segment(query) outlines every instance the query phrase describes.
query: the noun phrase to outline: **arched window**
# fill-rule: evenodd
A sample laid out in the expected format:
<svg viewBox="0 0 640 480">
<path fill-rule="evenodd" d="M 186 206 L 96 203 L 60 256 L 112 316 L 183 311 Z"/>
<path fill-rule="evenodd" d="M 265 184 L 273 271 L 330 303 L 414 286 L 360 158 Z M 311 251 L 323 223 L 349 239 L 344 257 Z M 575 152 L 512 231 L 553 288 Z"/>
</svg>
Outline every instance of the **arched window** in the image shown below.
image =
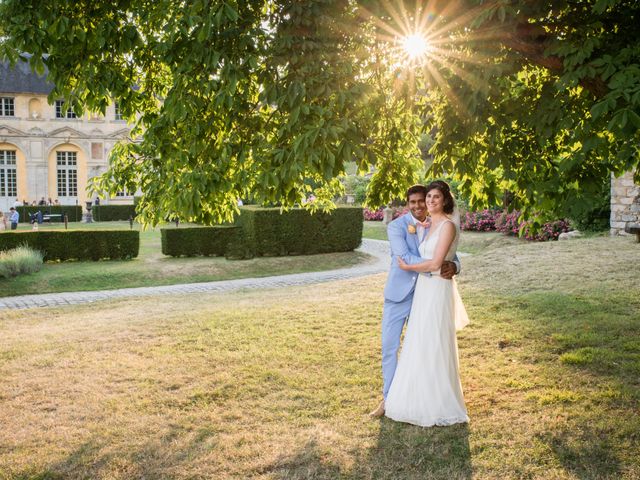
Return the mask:
<svg viewBox="0 0 640 480">
<path fill-rule="evenodd" d="M 56 154 L 57 176 L 57 191 L 59 197 L 77 197 L 77 153 L 72 151 L 58 151 Z"/>
<path fill-rule="evenodd" d="M 16 162 L 16 150 L 0 150 L 0 197 L 10 197 L 17 198 L 17 185 Z"/>
</svg>

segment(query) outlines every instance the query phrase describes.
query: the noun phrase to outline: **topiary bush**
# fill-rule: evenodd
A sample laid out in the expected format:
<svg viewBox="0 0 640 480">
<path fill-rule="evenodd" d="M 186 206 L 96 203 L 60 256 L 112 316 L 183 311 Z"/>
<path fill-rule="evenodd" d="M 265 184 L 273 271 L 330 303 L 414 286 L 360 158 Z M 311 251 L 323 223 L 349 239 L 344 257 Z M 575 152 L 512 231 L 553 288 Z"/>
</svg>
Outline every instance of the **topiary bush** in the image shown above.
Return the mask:
<svg viewBox="0 0 640 480">
<path fill-rule="evenodd" d="M 48 230 L 46 231 L 16 231 L 6 232 L 0 235 L 0 251 L 5 251 L 24 245 L 42 252 L 45 261 L 120 259 L 128 259 L 137 257 L 139 249 L 139 231 L 129 230 Z"/>
<path fill-rule="evenodd" d="M 236 223 L 241 229 L 241 233 L 229 246 L 227 258 L 250 258 L 254 256 L 274 256 L 297 255 L 350 251 L 358 247 L 361 243 L 363 224 L 363 212 L 361 207 L 340 206 L 329 213 L 317 212 L 312 214 L 305 209 L 294 209 L 282 212 L 279 208 L 263 208 L 243 207 Z"/>
<path fill-rule="evenodd" d="M 175 257 L 184 256 L 223 256 L 227 252 L 227 248 L 230 242 L 236 240 L 236 232 L 241 229 L 236 226 L 213 226 L 207 227 L 165 228 L 161 229 L 162 254 Z"/>
<path fill-rule="evenodd" d="M 130 217 L 135 219 L 136 215 L 135 205 L 98 205 L 92 207 L 92 215 L 94 220 L 99 222 L 102 221 L 114 221 L 129 220 Z"/>
<path fill-rule="evenodd" d="M 47 206 L 20 206 L 15 208 L 20 214 L 19 223 L 30 223 L 30 214 L 35 214 L 39 211 L 41 211 L 43 215 L 54 214 L 59 214 L 63 216 L 59 218 L 61 223 L 64 219 L 64 215 L 66 212 L 69 222 L 77 222 L 82 220 L 82 207 L 78 206 L 62 206 L 60 205 L 54 206 L 45 205 Z"/>
</svg>

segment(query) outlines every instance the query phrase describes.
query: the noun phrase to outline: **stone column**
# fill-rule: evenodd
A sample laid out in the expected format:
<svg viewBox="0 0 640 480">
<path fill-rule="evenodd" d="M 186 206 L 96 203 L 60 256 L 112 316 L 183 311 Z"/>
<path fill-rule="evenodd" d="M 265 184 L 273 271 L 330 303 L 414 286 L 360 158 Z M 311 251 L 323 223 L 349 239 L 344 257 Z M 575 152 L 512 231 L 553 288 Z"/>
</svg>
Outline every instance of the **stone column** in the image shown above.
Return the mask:
<svg viewBox="0 0 640 480">
<path fill-rule="evenodd" d="M 628 172 L 617 178 L 612 175 L 611 180 L 611 204 L 610 233 L 612 236 L 619 235 L 627 235 L 624 231 L 625 226 L 628 222 L 635 223 L 640 223 L 640 185 L 635 184 L 633 180 L 633 172 Z"/>
</svg>

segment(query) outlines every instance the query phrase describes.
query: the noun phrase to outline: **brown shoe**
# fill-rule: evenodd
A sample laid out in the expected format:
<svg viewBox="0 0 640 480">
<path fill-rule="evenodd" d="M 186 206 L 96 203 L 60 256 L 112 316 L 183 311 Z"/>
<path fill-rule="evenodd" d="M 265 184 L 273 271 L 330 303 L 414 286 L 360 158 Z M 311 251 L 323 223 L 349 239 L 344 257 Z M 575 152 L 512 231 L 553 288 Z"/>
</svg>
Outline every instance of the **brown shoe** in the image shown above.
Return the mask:
<svg viewBox="0 0 640 480">
<path fill-rule="evenodd" d="M 385 413 L 385 405 L 384 398 L 380 403 L 376 409 L 369 413 L 369 416 L 373 418 L 377 418 L 382 417 Z"/>
</svg>

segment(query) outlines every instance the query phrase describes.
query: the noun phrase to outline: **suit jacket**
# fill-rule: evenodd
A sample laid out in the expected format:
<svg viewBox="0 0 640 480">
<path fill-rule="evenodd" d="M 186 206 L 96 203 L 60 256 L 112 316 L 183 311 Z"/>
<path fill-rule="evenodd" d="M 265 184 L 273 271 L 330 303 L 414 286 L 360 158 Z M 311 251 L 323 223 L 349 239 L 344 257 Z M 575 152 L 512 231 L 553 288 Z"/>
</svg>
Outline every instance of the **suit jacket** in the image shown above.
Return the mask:
<svg viewBox="0 0 640 480">
<path fill-rule="evenodd" d="M 389 223 L 387 230 L 391 253 L 391 265 L 384 291 L 384 298 L 391 301 L 400 302 L 410 294 L 413 290 L 418 277 L 418 272 L 406 271 L 399 268 L 397 261 L 397 257 L 401 257 L 407 264 L 415 264 L 423 261 L 418 249 L 420 244 L 419 235 L 416 233 L 409 233 L 409 225 L 414 225 L 414 221 L 411 215 L 408 213 Z M 454 261 L 459 273 L 460 265 L 456 254 Z M 429 233 L 425 231 L 425 237 Z"/>
</svg>

